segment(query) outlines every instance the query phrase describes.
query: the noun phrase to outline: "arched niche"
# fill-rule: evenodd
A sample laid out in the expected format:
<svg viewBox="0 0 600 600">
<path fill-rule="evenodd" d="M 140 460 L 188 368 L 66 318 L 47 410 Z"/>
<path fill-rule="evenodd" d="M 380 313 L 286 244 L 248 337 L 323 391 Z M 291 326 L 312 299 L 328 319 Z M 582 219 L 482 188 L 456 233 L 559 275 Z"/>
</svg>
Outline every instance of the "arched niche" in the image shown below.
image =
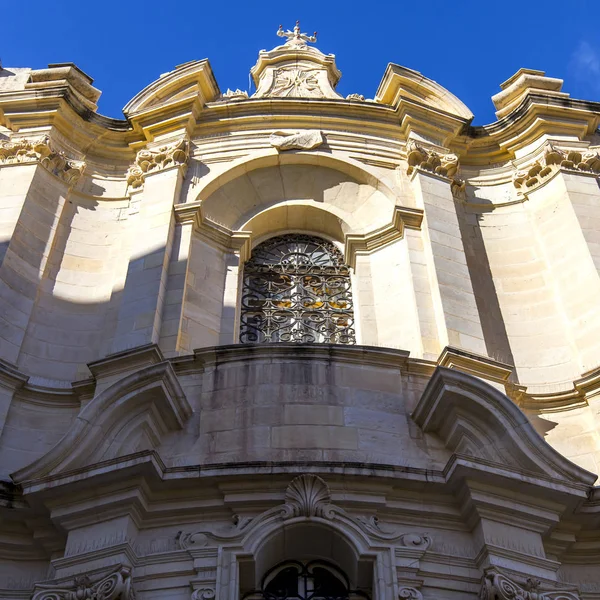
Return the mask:
<svg viewBox="0 0 600 600">
<path fill-rule="evenodd" d="M 232 230 L 238 230 L 251 220 L 269 208 L 291 202 L 298 202 L 320 208 L 334 215 L 345 224 L 345 233 L 364 233 L 389 224 L 392 219 L 395 202 L 392 195 L 383 192 L 374 179 L 364 181 L 337 169 L 316 164 L 277 164 L 243 172 L 223 183 L 202 200 L 202 213 L 204 217 Z"/>
<path fill-rule="evenodd" d="M 260 586 L 263 578 L 272 568 L 285 561 L 310 561 L 319 560 L 328 562 L 339 568 L 348 578 L 351 589 L 368 590 L 371 595 L 373 584 L 374 556 L 362 554 L 356 542 L 340 531 L 321 521 L 315 522 L 304 520 L 296 523 L 285 523 L 260 542 L 251 556 L 245 561 L 240 562 L 240 589 L 241 595 Z"/>
</svg>

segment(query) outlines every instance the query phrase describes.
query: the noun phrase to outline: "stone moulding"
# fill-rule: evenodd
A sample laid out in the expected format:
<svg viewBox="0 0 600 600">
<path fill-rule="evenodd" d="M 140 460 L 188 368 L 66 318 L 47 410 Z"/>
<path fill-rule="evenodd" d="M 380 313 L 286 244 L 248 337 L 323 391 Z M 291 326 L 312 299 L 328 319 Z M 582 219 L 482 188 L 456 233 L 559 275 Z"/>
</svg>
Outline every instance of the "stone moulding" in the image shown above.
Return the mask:
<svg viewBox="0 0 600 600">
<path fill-rule="evenodd" d="M 187 140 L 183 139 L 168 145 L 164 145 L 154 149 L 143 149 L 139 151 L 136 157 L 135 163 L 129 170 L 127 174 L 127 185 L 134 189 L 138 189 L 142 187 L 146 176 L 154 172 L 158 172 L 172 166 L 186 166 L 189 156 L 189 144 Z"/>
<path fill-rule="evenodd" d="M 545 146 L 542 158 L 538 159 L 528 169 L 516 171 L 513 176 L 513 185 L 522 193 L 532 190 L 549 180 L 551 176 L 560 170 L 570 171 L 580 174 L 600 175 L 600 151 L 596 148 L 591 148 L 586 151 L 576 150 L 563 150 L 549 143 Z"/>
<path fill-rule="evenodd" d="M 47 170 L 70 186 L 75 185 L 87 167 L 85 162 L 69 158 L 64 152 L 54 149 L 48 135 L 37 139 L 22 139 L 0 143 L 0 165 L 25 164 L 37 162 Z"/>
<path fill-rule="evenodd" d="M 579 600 L 580 596 L 576 592 L 568 590 L 562 591 L 541 591 L 541 581 L 529 577 L 523 586 L 516 583 L 495 569 L 488 569 L 485 573 L 482 583 L 479 595 L 479 600 Z"/>
<path fill-rule="evenodd" d="M 131 568 L 120 565 L 114 572 L 93 583 L 88 575 L 74 577 L 70 585 L 36 585 L 33 595 L 31 600 L 134 600 L 135 596 L 132 585 Z"/>
<path fill-rule="evenodd" d="M 345 239 L 345 248 L 344 255 L 349 266 L 356 269 L 356 256 L 361 255 L 368 254 L 393 242 L 404 237 L 404 228 L 420 230 L 423 218 L 423 211 L 420 209 L 396 206 L 394 212 L 391 223 L 367 234 L 346 234 Z"/>
</svg>

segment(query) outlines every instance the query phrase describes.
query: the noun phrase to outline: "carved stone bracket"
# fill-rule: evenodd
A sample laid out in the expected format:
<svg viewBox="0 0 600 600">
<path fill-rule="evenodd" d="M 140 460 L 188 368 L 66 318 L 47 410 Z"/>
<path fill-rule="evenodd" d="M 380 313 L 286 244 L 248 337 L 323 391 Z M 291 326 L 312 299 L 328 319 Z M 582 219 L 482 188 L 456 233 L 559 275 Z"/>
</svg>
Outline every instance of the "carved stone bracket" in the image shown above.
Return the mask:
<svg viewBox="0 0 600 600">
<path fill-rule="evenodd" d="M 124 566 L 120 566 L 115 571 L 93 584 L 87 575 L 77 576 L 73 579 L 72 584 L 66 587 L 62 585 L 36 585 L 32 600 L 134 600 L 135 596 L 132 585 L 131 568 Z"/>
<path fill-rule="evenodd" d="M 576 592 L 570 591 L 540 591 L 541 584 L 539 580 L 528 578 L 525 584 L 522 586 L 516 583 L 504 575 L 493 569 L 489 569 L 485 572 L 479 596 L 480 600 L 579 600 L 579 596 Z"/>
<path fill-rule="evenodd" d="M 527 169 L 517 171 L 513 176 L 513 183 L 518 190 L 525 191 L 533 189 L 545 181 L 554 173 L 561 169 L 582 173 L 600 174 L 600 153 L 596 148 L 583 152 L 576 150 L 563 150 L 555 147 L 552 143 L 548 143 L 545 148 L 543 157 L 535 162 Z"/>
<path fill-rule="evenodd" d="M 74 185 L 82 175 L 86 165 L 85 162 L 72 159 L 61 151 L 53 149 L 48 135 L 37 139 L 23 139 L 0 143 L 0 164 L 22 164 L 38 162 L 46 169 L 69 185 Z"/>
<path fill-rule="evenodd" d="M 321 130 L 307 130 L 291 134 L 280 131 L 276 131 L 272 133 L 269 139 L 271 146 L 275 147 L 278 151 L 282 151 L 298 149 L 303 150 L 311 150 L 323 144 L 324 140 Z"/>
<path fill-rule="evenodd" d="M 186 165 L 189 157 L 189 145 L 187 140 L 183 139 L 170 145 L 165 145 L 155 149 L 143 149 L 138 152 L 135 163 L 129 170 L 127 174 L 127 185 L 133 188 L 137 189 L 142 187 L 146 176 L 151 173 L 159 171 L 171 166 Z"/>
</svg>

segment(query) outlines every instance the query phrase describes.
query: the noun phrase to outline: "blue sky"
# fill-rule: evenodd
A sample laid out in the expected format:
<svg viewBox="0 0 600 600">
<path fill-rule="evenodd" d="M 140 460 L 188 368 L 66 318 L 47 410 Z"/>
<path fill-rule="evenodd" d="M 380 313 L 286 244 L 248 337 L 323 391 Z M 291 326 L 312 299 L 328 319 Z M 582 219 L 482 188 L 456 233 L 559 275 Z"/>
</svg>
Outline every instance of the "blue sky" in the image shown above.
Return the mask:
<svg viewBox="0 0 600 600">
<path fill-rule="evenodd" d="M 600 37 L 598 0 L 477 2 L 457 0 L 418 2 L 372 0 L 366 2 L 267 0 L 260 1 L 160 2 L 153 0 L 142 2 L 105 1 L 96 4 L 32 0 L 19 3 L 22 9 L 5 6 L 0 39 L 0 55 L 4 66 L 40 68 L 55 62 L 73 62 L 91 76 L 102 93 L 98 112 L 113 117 L 122 117 L 122 107 L 142 88 L 176 65 L 194 59 L 209 58 L 221 90 L 248 87 L 248 73 L 261 49 L 270 49 L 282 41 L 274 35 L 279 24 L 290 29 L 299 18 L 303 32 L 319 31 L 318 48 L 326 53 L 334 53 L 343 75 L 337 90 L 344 96 L 354 92 L 373 97 L 389 61 L 415 69 L 446 87 L 468 105 L 475 116 L 474 124 L 486 124 L 495 120 L 491 96 L 499 91 L 499 85 L 521 67 L 545 70 L 548 75 L 565 79 L 564 90 L 576 98 L 600 101 Z"/>
</svg>

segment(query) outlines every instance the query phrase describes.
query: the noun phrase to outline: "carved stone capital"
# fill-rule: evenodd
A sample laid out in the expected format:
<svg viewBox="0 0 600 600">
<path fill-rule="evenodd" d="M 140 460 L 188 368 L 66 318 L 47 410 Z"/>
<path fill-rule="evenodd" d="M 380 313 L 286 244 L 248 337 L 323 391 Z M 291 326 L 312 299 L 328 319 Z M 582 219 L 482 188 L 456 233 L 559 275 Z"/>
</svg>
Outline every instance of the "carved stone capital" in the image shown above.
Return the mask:
<svg viewBox="0 0 600 600">
<path fill-rule="evenodd" d="M 532 190 L 545 181 L 553 174 L 562 169 L 582 173 L 600 174 L 600 153 L 597 148 L 591 148 L 584 152 L 577 150 L 565 150 L 558 148 L 550 142 L 545 146 L 543 156 L 526 169 L 515 172 L 513 176 L 514 186 L 521 191 Z"/>
<path fill-rule="evenodd" d="M 479 596 L 480 600 L 579 600 L 579 595 L 571 591 L 540 591 L 541 584 L 540 581 L 529 577 L 524 585 L 519 585 L 501 573 L 493 569 L 489 569 L 485 572 Z"/>
<path fill-rule="evenodd" d="M 411 139 L 407 146 L 407 158 L 408 166 L 407 173 L 409 176 L 417 169 L 421 169 L 452 180 L 457 175 L 459 160 L 457 155 L 451 153 L 443 155 L 431 150 L 425 148 Z"/>
<path fill-rule="evenodd" d="M 90 579 L 87 575 L 77 576 L 73 579 L 71 585 L 36 585 L 32 600 L 134 600 L 134 592 L 132 587 L 131 568 L 124 566 L 119 566 L 117 570 L 94 583 Z"/>
<path fill-rule="evenodd" d="M 39 162 L 43 167 L 69 185 L 74 185 L 81 176 L 86 166 L 85 162 L 72 159 L 61 151 L 54 150 L 48 136 L 35 139 L 22 139 L 0 143 L 0 164 L 22 164 Z"/>
<path fill-rule="evenodd" d="M 139 151 L 136 157 L 135 164 L 131 166 L 127 174 L 127 185 L 135 189 L 143 187 L 145 178 L 148 174 L 160 171 L 171 166 L 186 165 L 189 157 L 189 145 L 187 140 L 183 139 L 177 142 L 159 147 L 155 149 L 143 149 Z"/>
</svg>

